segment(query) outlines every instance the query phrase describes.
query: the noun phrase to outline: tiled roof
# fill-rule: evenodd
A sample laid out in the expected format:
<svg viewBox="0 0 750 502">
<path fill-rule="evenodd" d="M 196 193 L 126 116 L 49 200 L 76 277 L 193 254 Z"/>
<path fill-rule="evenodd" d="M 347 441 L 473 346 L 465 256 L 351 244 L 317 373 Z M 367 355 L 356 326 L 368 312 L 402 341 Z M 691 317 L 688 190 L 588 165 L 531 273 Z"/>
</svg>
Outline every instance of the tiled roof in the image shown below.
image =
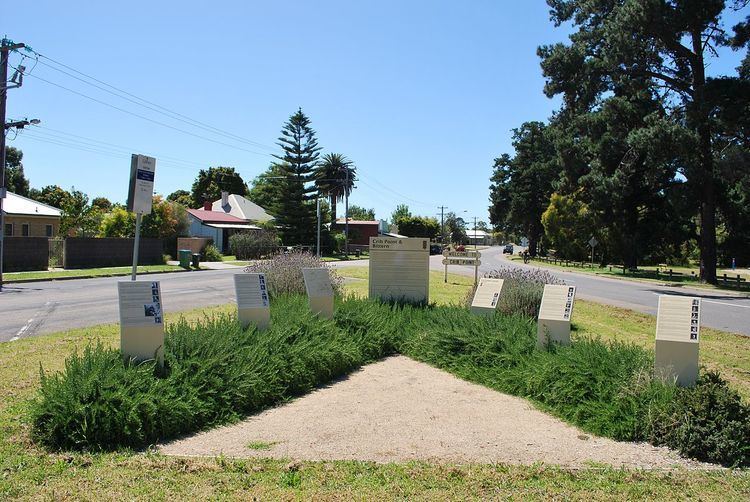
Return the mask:
<svg viewBox="0 0 750 502">
<path fill-rule="evenodd" d="M 222 211 L 207 211 L 203 209 L 187 209 L 188 213 L 205 223 L 247 223 L 247 221 L 236 217 Z"/>
<path fill-rule="evenodd" d="M 379 225 L 379 221 L 375 220 L 355 220 L 349 219 L 349 221 L 348 221 L 351 226 L 353 224 L 358 225 Z M 340 218 L 336 220 L 336 224 L 340 224 L 343 225 L 347 222 L 345 222 L 345 218 Z"/>
</svg>

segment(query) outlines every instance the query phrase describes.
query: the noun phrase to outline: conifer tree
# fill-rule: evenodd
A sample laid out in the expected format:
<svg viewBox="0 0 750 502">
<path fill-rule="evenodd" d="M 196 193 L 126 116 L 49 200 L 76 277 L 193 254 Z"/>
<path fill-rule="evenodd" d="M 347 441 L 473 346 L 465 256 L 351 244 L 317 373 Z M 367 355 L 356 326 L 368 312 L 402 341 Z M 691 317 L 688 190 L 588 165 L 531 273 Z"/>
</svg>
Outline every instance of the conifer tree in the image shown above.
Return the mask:
<svg viewBox="0 0 750 502">
<path fill-rule="evenodd" d="M 313 183 L 313 173 L 318 161 L 320 148 L 317 143 L 315 132 L 310 126 L 310 120 L 300 109 L 284 124 L 277 144 L 283 149 L 283 154 L 274 156 L 279 160 L 279 171 L 282 178 L 278 180 L 279 196 L 273 211 L 276 216 L 276 223 L 280 228 L 282 242 L 286 245 L 313 245 L 316 231 L 316 208 L 313 200 L 316 189 Z"/>
</svg>

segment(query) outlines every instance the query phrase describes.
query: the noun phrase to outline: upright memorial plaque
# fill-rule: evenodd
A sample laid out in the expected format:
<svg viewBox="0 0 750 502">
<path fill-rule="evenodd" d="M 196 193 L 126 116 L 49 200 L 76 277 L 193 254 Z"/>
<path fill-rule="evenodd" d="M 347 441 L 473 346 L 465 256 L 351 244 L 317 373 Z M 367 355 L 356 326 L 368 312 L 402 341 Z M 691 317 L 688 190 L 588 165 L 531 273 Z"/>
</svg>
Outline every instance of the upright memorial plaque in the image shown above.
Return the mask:
<svg viewBox="0 0 750 502">
<path fill-rule="evenodd" d="M 306 268 L 302 270 L 310 307 L 312 312 L 322 317 L 329 319 L 333 319 L 333 291 L 330 279 L 329 270 L 325 268 Z"/>
<path fill-rule="evenodd" d="M 660 295 L 659 300 L 656 332 L 655 351 L 655 373 L 658 377 L 675 381 L 680 386 L 691 386 L 696 382 L 698 375 L 700 320 L 700 298 Z"/>
<path fill-rule="evenodd" d="M 258 330 L 266 330 L 270 324 L 270 306 L 265 274 L 259 273 L 234 274 L 235 289 L 238 309 L 238 317 L 243 329 L 245 329 L 252 324 L 256 326 Z"/>
<path fill-rule="evenodd" d="M 478 315 L 491 315 L 495 313 L 501 296 L 504 283 L 504 279 L 488 278 L 480 278 L 470 308 L 471 312 Z"/>
<path fill-rule="evenodd" d="M 429 239 L 414 238 L 370 237 L 369 279 L 369 299 L 378 299 L 388 301 L 401 301 L 419 303 L 429 303 Z"/>
<path fill-rule="evenodd" d="M 566 345 L 570 345 L 570 320 L 572 315 L 576 286 L 558 285 L 551 285 L 547 284 L 544 289 L 538 320 L 537 347 L 542 349 L 549 343 L 555 343 Z"/>
<path fill-rule="evenodd" d="M 143 281 L 118 282 L 118 289 L 121 341 L 121 353 L 126 360 L 132 359 L 137 362 L 156 359 L 159 365 L 163 365 L 164 349 L 164 332 L 163 315 L 159 282 Z"/>
</svg>

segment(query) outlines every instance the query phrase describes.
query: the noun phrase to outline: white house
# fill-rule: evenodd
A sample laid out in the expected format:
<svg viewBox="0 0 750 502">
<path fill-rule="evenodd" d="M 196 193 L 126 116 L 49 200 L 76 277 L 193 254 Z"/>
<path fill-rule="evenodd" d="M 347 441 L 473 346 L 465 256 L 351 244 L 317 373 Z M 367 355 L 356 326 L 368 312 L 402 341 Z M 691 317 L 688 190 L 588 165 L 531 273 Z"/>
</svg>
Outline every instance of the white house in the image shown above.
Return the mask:
<svg viewBox="0 0 750 502">
<path fill-rule="evenodd" d="M 222 199 L 212 202 L 211 210 L 215 212 L 224 212 L 247 222 L 258 223 L 264 223 L 275 219 L 270 215 L 260 206 L 242 196 L 234 194 L 228 194 L 228 192 L 222 192 Z"/>
</svg>

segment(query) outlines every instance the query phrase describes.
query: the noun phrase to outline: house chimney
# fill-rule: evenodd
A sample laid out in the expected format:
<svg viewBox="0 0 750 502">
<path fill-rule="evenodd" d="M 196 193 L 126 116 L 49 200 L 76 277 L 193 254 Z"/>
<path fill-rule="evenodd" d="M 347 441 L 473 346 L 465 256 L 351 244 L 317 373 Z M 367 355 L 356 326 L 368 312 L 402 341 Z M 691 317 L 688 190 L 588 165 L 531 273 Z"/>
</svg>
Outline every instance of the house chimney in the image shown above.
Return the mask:
<svg viewBox="0 0 750 502">
<path fill-rule="evenodd" d="M 206 211 L 211 211 L 212 209 L 212 202 L 208 200 L 204 201 L 203 209 Z"/>
<path fill-rule="evenodd" d="M 221 194 L 221 202 L 222 208 L 225 208 L 228 204 L 228 197 L 229 193 L 226 191 L 222 191 Z"/>
</svg>

